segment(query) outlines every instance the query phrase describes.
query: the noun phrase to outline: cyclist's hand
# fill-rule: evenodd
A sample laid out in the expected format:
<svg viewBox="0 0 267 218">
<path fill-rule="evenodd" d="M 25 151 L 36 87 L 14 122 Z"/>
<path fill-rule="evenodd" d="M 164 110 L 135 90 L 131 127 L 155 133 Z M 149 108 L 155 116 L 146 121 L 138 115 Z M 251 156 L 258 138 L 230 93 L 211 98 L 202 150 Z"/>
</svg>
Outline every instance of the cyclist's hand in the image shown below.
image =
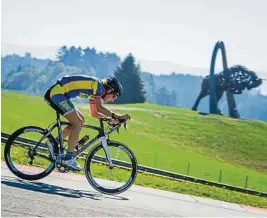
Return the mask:
<svg viewBox="0 0 267 218">
<path fill-rule="evenodd" d="M 131 116 L 128 114 L 123 115 L 119 116 L 119 119 L 118 120 L 126 121 L 131 119 Z"/>
<path fill-rule="evenodd" d="M 112 119 L 111 120 L 110 119 L 108 123 L 110 124 L 108 125 L 116 125 L 120 122 L 118 120 Z"/>
</svg>

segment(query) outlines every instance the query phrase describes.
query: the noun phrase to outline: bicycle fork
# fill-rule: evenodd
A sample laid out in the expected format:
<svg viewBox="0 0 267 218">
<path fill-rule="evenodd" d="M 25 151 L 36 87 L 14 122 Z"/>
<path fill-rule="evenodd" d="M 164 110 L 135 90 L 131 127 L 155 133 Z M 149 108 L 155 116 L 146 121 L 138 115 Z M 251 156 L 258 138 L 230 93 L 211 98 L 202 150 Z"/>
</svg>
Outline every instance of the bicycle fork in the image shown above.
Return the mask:
<svg viewBox="0 0 267 218">
<path fill-rule="evenodd" d="M 101 138 L 100 136 L 101 143 L 102 141 L 102 145 L 104 149 L 109 165 L 109 168 L 112 169 L 114 165 L 113 165 L 111 157 L 107 143 L 107 139 L 106 136 L 102 136 Z"/>
</svg>

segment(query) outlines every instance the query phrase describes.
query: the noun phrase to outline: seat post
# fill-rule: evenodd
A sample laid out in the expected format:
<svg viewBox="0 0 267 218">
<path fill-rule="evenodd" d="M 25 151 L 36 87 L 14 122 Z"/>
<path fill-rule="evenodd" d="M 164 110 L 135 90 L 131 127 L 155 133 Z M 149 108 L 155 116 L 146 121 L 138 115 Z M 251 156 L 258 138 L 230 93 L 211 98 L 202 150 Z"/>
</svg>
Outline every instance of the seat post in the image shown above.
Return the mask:
<svg viewBox="0 0 267 218">
<path fill-rule="evenodd" d="M 60 149 L 63 149 L 63 133 L 61 127 L 60 115 L 59 112 L 56 111 L 56 120 L 58 128 L 58 138 L 60 146 Z"/>
<path fill-rule="evenodd" d="M 60 116 L 59 112 L 56 111 L 56 119 L 60 121 Z"/>
</svg>

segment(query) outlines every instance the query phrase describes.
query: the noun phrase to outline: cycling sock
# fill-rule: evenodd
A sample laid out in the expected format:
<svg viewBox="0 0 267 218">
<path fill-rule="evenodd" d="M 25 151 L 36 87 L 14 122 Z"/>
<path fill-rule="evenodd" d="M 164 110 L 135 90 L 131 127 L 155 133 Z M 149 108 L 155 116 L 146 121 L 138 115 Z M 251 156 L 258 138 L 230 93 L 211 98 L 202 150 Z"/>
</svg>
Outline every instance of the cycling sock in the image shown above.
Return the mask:
<svg viewBox="0 0 267 218">
<path fill-rule="evenodd" d="M 65 160 L 69 160 L 73 158 L 74 154 L 74 152 L 67 152 L 65 156 Z"/>
</svg>

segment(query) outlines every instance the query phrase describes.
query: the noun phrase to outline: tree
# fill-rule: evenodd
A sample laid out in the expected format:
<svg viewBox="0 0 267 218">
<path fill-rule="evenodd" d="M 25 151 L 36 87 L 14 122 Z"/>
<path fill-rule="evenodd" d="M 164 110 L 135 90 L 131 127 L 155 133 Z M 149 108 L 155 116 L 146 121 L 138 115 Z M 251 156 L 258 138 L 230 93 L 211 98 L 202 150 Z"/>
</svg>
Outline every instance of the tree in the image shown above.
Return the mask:
<svg viewBox="0 0 267 218">
<path fill-rule="evenodd" d="M 83 66 L 82 55 L 82 51 L 81 47 L 76 48 L 75 46 L 71 46 L 69 50 L 70 57 L 69 58 L 69 63 L 66 65 L 72 66 L 81 67 Z"/>
<path fill-rule="evenodd" d="M 167 88 L 165 87 L 167 86 L 164 86 L 160 88 L 156 91 L 155 95 L 156 93 L 156 103 L 162 105 L 170 105 L 171 102 L 169 92 Z"/>
<path fill-rule="evenodd" d="M 144 103 L 146 99 L 145 98 L 144 84 L 141 78 L 140 73 L 140 65 L 136 64 L 135 63 L 135 58 L 131 55 L 133 54 L 129 54 L 124 60 L 121 65 L 114 73 L 115 77 L 120 81 L 123 87 L 123 93 L 121 97 L 116 100 L 116 103 Z"/>
<path fill-rule="evenodd" d="M 83 67 L 82 58 L 82 51 L 81 47 L 76 48 L 75 46 L 71 46 L 69 49 L 67 46 L 63 46 L 59 48 L 57 55 L 57 59 L 61 62 L 68 66 L 70 66 Z"/>
<path fill-rule="evenodd" d="M 171 105 L 177 105 L 177 99 L 175 90 L 171 90 L 170 97 L 171 101 Z"/>
<path fill-rule="evenodd" d="M 176 94 L 174 90 L 173 89 L 170 93 L 169 90 L 165 87 L 167 86 L 164 86 L 160 88 L 155 92 L 156 98 L 156 103 L 161 105 L 165 105 L 169 106 L 173 105 L 175 106 L 177 102 L 176 99 Z"/>
<path fill-rule="evenodd" d="M 98 59 L 98 56 L 96 52 L 96 49 L 94 48 L 90 49 L 92 48 L 86 47 L 87 48 L 83 49 L 83 61 L 84 65 L 87 70 L 92 70 L 92 68 L 95 72 L 96 70 L 97 63 Z"/>
<path fill-rule="evenodd" d="M 144 88 L 145 88 L 146 96 L 145 94 L 146 100 L 146 102 L 152 103 L 156 103 L 155 93 L 156 87 L 154 79 L 154 76 L 150 73 L 146 72 L 142 72 L 141 75 L 141 77 L 145 85 Z"/>
<path fill-rule="evenodd" d="M 67 62 L 66 61 L 66 58 L 68 54 L 68 50 L 67 46 L 63 45 L 65 46 L 60 47 L 58 51 L 56 57 L 57 55 L 57 60 L 63 63 Z"/>
</svg>

